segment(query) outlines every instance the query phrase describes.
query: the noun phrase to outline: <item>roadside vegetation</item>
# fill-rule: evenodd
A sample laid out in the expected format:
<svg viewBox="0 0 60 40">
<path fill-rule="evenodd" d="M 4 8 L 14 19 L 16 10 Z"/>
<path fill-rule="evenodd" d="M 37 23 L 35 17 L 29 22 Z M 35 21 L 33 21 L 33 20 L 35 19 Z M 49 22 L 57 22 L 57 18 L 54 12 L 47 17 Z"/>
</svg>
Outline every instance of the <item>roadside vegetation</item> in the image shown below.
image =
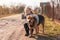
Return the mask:
<svg viewBox="0 0 60 40">
<path fill-rule="evenodd" d="M 25 7 L 25 5 L 21 4 L 23 5 L 19 5 L 15 6 L 11 5 L 10 7 L 4 6 L 6 5 L 2 6 L 0 4 L 0 18 L 3 17 L 11 15 L 18 14 L 22 13 Z"/>
<path fill-rule="evenodd" d="M 60 25 L 57 24 L 49 18 L 47 17 L 45 17 L 45 26 L 44 31 L 45 29 L 45 34 L 43 35 L 44 34 L 39 34 L 39 39 L 37 40 L 44 40 L 42 39 L 47 40 L 60 40 Z"/>
</svg>

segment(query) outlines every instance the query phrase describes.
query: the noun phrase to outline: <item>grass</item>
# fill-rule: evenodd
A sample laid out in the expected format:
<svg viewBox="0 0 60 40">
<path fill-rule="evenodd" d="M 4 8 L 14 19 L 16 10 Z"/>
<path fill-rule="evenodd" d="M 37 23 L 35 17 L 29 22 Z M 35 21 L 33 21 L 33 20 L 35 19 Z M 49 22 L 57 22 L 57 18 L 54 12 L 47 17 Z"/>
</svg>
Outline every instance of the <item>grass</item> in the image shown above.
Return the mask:
<svg viewBox="0 0 60 40">
<path fill-rule="evenodd" d="M 57 24 L 53 21 L 49 19 L 51 18 L 45 17 L 45 29 L 44 27 L 45 32 L 45 36 L 41 36 L 41 34 L 39 38 L 41 38 L 37 40 L 44 40 L 42 39 L 47 40 L 60 40 L 60 39 L 58 39 L 59 34 L 60 36 L 60 25 Z"/>
<path fill-rule="evenodd" d="M 58 39 L 58 38 L 60 34 L 60 25 L 57 24 L 49 18 L 47 17 L 45 17 L 45 29 L 44 27 L 45 34 L 44 35 L 42 34 L 43 35 L 39 34 L 39 38 L 37 40 L 60 40 L 60 38 Z"/>
<path fill-rule="evenodd" d="M 48 17 L 45 17 L 45 31 L 47 34 L 51 34 L 55 35 L 60 34 L 60 25 L 56 24 L 53 20 L 52 22 Z"/>
</svg>

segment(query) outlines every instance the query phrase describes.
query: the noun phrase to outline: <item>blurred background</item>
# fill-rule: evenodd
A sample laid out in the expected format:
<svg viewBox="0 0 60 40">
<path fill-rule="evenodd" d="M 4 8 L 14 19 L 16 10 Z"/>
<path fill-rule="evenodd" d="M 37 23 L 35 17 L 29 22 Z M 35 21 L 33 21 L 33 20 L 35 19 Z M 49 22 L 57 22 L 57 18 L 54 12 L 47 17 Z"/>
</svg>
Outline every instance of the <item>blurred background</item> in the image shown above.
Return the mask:
<svg viewBox="0 0 60 40">
<path fill-rule="evenodd" d="M 53 20 L 56 19 L 60 20 L 60 0 L 0 0 L 0 17 L 7 16 L 13 14 L 19 14 L 24 12 L 24 8 L 27 6 L 29 6 L 34 10 L 36 7 L 38 9 L 40 14 L 46 15 L 51 18 L 53 18 Z"/>
<path fill-rule="evenodd" d="M 0 40 L 26 40 L 24 39 L 28 40 L 35 40 L 33 39 L 38 40 L 60 40 L 60 0 L 0 0 Z M 39 34 L 38 38 L 32 38 L 30 39 L 28 36 L 27 38 L 24 36 L 25 34 L 23 27 L 24 24 L 26 20 L 23 20 L 21 19 L 23 15 L 20 15 L 24 13 L 24 8 L 28 6 L 31 7 L 34 12 L 35 9 L 35 13 L 37 10 L 37 14 L 40 14 L 44 16 L 45 18 L 45 27 L 44 28 L 45 34 L 41 34 L 42 32 L 42 24 L 39 29 L 41 30 L 39 30 Z M 52 22 L 52 20 L 53 20 L 53 21 Z M 23 37 L 23 38 L 22 39 L 22 37 Z"/>
</svg>

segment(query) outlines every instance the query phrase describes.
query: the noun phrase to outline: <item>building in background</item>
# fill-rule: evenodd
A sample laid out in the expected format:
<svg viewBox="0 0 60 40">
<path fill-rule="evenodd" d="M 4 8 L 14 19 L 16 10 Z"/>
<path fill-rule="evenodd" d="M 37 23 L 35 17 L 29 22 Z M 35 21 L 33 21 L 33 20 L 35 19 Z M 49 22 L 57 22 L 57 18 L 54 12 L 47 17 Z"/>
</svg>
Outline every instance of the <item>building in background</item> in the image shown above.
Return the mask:
<svg viewBox="0 0 60 40">
<path fill-rule="evenodd" d="M 53 18 L 59 20 L 60 22 L 60 0 L 56 0 L 52 1 L 55 3 L 53 5 L 53 2 L 51 7 L 51 2 L 41 2 L 40 5 L 42 9 L 42 14 L 43 14 L 49 17 L 49 18 Z"/>
<path fill-rule="evenodd" d="M 49 17 L 51 17 L 52 16 L 52 9 L 50 5 L 50 2 L 41 2 L 40 5 L 42 9 L 42 14 L 47 15 Z M 51 15 L 51 16 L 50 16 L 50 15 Z"/>
</svg>

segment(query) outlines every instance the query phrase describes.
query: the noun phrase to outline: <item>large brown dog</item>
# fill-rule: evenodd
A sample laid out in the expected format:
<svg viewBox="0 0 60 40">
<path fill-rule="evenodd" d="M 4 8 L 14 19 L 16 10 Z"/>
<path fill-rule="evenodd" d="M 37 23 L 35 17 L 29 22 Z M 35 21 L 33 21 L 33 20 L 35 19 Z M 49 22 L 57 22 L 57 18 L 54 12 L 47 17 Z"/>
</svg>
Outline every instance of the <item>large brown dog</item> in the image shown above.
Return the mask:
<svg viewBox="0 0 60 40">
<path fill-rule="evenodd" d="M 43 34 L 44 32 L 44 24 L 45 20 L 44 16 L 40 15 L 37 15 L 39 19 L 39 23 L 37 25 L 37 21 L 35 17 L 27 16 L 27 19 L 29 19 L 29 23 L 28 24 L 30 31 L 30 35 L 32 36 L 34 28 L 36 30 L 36 34 L 40 33 L 39 32 L 39 25 L 42 24 L 43 30 Z"/>
</svg>

